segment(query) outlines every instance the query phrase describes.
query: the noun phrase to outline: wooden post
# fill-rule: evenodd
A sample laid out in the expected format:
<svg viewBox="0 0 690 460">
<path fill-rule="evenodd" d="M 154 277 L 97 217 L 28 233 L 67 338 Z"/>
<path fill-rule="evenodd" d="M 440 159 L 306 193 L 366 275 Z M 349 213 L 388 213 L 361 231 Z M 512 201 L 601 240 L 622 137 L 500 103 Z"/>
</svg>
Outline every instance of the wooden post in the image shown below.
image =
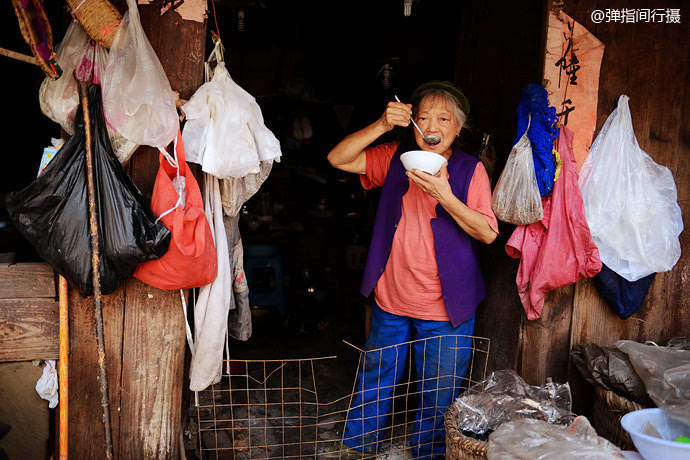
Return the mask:
<svg viewBox="0 0 690 460">
<path fill-rule="evenodd" d="M 114 458 L 179 458 L 180 448 L 185 356 L 185 328 L 179 292 L 158 290 L 133 278 L 113 294 L 103 297 L 104 331 L 110 391 L 111 418 Z M 70 336 L 72 365 L 70 371 L 69 459 L 101 458 L 104 445 L 103 429 L 94 421 L 99 420 L 98 387 L 95 374 L 97 357 L 92 318 L 92 299 L 82 299 L 76 292 L 70 292 Z M 174 90 L 179 92 L 182 99 L 188 99 L 203 82 L 203 67 L 206 38 L 206 20 L 202 14 L 201 22 L 185 19 L 177 10 L 169 9 L 162 13 L 162 0 L 139 6 L 141 21 L 148 38 L 158 56 Z M 136 151 L 129 163 L 130 175 L 144 195 L 150 196 L 158 168 L 158 151 L 151 148 L 143 147 Z M 193 6 L 205 8 L 207 0 L 187 0 L 178 7 L 185 15 Z M 125 0 L 115 0 L 114 5 L 122 12 L 126 11 Z"/>
<path fill-rule="evenodd" d="M 60 460 L 66 460 L 68 457 L 68 410 L 69 404 L 68 400 L 69 388 L 68 378 L 69 364 L 69 326 L 68 285 L 67 281 L 63 276 L 59 275 L 59 290 L 58 294 L 59 302 L 59 370 L 58 374 L 59 378 L 59 456 Z"/>
</svg>

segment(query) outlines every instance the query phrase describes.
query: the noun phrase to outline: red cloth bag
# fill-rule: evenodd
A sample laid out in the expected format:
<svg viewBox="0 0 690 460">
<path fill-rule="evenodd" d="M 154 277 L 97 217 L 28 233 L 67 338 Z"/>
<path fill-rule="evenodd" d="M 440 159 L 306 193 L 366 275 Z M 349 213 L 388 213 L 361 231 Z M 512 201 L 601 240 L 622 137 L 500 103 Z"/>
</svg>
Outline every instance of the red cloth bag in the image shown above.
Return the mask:
<svg viewBox="0 0 690 460">
<path fill-rule="evenodd" d="M 172 236 L 168 252 L 159 259 L 143 263 L 137 267 L 134 277 L 152 286 L 166 290 L 186 289 L 210 284 L 216 277 L 217 271 L 216 249 L 208 221 L 204 211 L 204 207 L 198 183 L 185 161 L 185 154 L 180 131 L 174 141 L 175 158 L 171 157 L 164 149 L 160 149 L 160 165 L 154 186 L 151 204 L 151 209 L 171 232 Z M 173 181 L 179 183 L 184 177 L 185 201 L 178 194 Z"/>
</svg>

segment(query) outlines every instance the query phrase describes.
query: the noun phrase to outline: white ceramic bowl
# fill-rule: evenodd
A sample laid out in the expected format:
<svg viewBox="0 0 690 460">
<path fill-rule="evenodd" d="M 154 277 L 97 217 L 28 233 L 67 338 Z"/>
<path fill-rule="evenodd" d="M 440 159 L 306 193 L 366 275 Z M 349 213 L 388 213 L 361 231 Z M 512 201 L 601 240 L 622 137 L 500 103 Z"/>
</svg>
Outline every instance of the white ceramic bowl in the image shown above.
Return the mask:
<svg viewBox="0 0 690 460">
<path fill-rule="evenodd" d="M 658 408 L 636 410 L 623 416 L 621 420 L 621 425 L 630 435 L 636 448 L 645 460 L 685 460 L 690 459 L 690 445 L 672 441 L 681 435 L 690 435 L 690 427 L 667 416 L 663 410 Z M 652 423 L 663 439 L 641 433 L 647 420 Z"/>
<path fill-rule="evenodd" d="M 442 155 L 432 152 L 420 150 L 407 151 L 401 155 L 401 160 L 407 171 L 415 169 L 426 172 L 433 175 L 437 174 L 444 163 L 446 163 L 446 159 Z"/>
</svg>

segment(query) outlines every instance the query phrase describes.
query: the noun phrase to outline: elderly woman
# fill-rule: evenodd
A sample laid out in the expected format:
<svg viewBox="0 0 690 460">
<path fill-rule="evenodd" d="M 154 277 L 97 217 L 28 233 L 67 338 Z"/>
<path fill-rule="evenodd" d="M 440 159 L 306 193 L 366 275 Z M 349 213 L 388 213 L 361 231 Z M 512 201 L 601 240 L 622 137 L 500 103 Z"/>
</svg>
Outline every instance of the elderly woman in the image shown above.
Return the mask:
<svg viewBox="0 0 690 460">
<path fill-rule="evenodd" d="M 475 310 L 486 295 L 478 258 L 478 242 L 490 244 L 497 237 L 497 221 L 491 209 L 490 181 L 482 163 L 454 146 L 469 112 L 469 104 L 463 93 L 450 82 L 433 81 L 422 85 L 413 94 L 411 104 L 390 101 L 380 119 L 343 139 L 327 156 L 331 165 L 343 171 L 359 174 L 364 188 L 383 187 L 361 289 L 363 295 L 375 294 L 365 355 L 358 371 L 356 392 L 348 414 L 342 442 L 328 451 L 329 457 L 356 458 L 385 449 L 386 429 L 392 411 L 403 412 L 393 407 L 394 387 L 400 382 L 410 341 L 419 394 L 421 400 L 410 435 L 410 445 L 417 459 L 434 459 L 445 452 L 444 412 L 457 395 L 461 380 L 469 368 Z M 434 152 L 448 160 L 436 176 L 416 170 L 406 171 L 400 159 L 402 152 L 419 149 Z M 397 126 L 408 127 L 412 116 L 424 134 L 414 130 L 415 146 L 396 142 L 370 146 L 379 137 Z M 428 144 L 430 134 L 441 140 Z"/>
</svg>

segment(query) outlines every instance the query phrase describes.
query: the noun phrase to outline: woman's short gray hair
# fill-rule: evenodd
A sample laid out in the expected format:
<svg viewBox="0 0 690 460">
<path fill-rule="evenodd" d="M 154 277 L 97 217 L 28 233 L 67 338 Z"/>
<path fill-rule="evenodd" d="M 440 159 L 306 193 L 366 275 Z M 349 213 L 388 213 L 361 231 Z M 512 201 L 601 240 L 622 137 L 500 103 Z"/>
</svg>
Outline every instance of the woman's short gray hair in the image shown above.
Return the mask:
<svg viewBox="0 0 690 460">
<path fill-rule="evenodd" d="M 428 98 L 434 99 L 435 98 L 440 98 L 449 102 L 453 105 L 456 118 L 459 124 L 464 124 L 467 118 L 467 114 L 463 110 L 463 106 L 459 98 L 450 92 L 439 88 L 430 88 L 420 91 L 415 97 L 419 102 L 414 105 L 413 110 L 413 117 L 416 118 L 419 108 L 424 100 Z"/>
</svg>

